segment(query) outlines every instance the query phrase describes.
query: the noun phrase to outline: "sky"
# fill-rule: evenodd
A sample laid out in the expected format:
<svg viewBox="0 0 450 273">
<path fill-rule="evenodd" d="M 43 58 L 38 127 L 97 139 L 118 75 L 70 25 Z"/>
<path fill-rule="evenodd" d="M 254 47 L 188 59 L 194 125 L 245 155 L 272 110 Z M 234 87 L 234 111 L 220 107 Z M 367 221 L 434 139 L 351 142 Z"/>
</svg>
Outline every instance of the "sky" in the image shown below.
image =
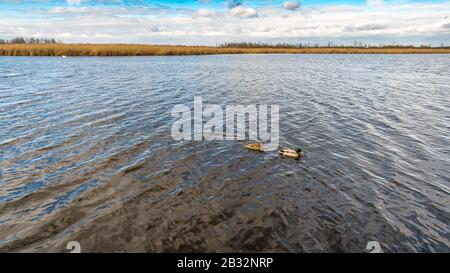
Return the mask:
<svg viewBox="0 0 450 273">
<path fill-rule="evenodd" d="M 213 45 L 229 42 L 312 43 L 326 44 L 330 42 L 337 44 L 352 44 L 356 42 L 376 44 L 450 45 L 450 0 L 265 0 L 178 0 L 0 0 L 0 38 L 8 39 L 17 36 L 54 38 L 65 43 L 137 43 L 160 44 Z"/>
</svg>

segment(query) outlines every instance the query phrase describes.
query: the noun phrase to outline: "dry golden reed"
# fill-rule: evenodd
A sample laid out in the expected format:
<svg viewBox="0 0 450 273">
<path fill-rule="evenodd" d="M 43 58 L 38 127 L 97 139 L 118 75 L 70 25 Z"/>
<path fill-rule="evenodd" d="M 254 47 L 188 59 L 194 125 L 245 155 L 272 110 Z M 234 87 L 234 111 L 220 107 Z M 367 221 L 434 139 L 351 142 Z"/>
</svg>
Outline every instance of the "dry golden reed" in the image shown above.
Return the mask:
<svg viewBox="0 0 450 273">
<path fill-rule="evenodd" d="M 191 46 L 148 45 L 120 44 L 0 44 L 0 56 L 61 56 L 65 55 L 70 56 L 125 56 L 178 55 L 200 55 L 223 54 L 265 54 L 269 53 L 302 54 L 423 54 L 450 53 L 450 48 L 414 47 L 371 47 L 367 48 L 349 47 L 321 47 L 299 48 L 245 48 L 223 47 Z"/>
</svg>

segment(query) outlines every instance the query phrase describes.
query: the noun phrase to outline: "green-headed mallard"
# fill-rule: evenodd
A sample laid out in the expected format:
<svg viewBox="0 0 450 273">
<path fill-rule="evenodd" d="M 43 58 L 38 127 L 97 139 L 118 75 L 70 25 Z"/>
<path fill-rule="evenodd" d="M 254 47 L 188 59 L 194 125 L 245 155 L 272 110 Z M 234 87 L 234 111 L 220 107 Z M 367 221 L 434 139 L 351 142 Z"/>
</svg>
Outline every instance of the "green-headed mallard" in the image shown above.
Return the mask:
<svg viewBox="0 0 450 273">
<path fill-rule="evenodd" d="M 262 152 L 263 150 L 263 144 L 261 143 L 254 143 L 250 144 L 246 144 L 245 146 L 246 148 L 251 150 L 258 151 Z"/>
<path fill-rule="evenodd" d="M 281 149 L 279 152 L 281 155 L 290 157 L 295 158 L 299 158 L 303 156 L 304 154 L 304 152 L 299 148 L 298 148 L 294 150 L 292 149 Z"/>
</svg>

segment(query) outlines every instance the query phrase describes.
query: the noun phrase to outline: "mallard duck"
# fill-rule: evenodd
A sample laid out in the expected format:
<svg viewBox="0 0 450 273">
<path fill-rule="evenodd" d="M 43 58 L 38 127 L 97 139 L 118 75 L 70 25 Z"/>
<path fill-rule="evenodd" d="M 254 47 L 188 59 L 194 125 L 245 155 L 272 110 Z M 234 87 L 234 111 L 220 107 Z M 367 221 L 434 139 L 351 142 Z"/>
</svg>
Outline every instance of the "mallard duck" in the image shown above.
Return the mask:
<svg viewBox="0 0 450 273">
<path fill-rule="evenodd" d="M 261 143 L 254 143 L 250 144 L 246 144 L 245 146 L 246 148 L 251 150 L 258 151 L 262 152 L 263 150 L 263 144 Z"/>
<path fill-rule="evenodd" d="M 304 156 L 304 152 L 299 148 L 298 148 L 294 150 L 292 149 L 281 149 L 279 152 L 280 155 L 286 156 L 294 158 L 299 158 L 303 156 Z"/>
</svg>

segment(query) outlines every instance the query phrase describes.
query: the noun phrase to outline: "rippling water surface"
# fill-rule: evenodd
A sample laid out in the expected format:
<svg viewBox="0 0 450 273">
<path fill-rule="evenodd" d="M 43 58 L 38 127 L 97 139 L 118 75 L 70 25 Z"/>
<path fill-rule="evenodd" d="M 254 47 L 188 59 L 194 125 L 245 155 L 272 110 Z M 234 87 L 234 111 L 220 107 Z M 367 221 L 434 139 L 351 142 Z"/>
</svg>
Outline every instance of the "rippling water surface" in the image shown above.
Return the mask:
<svg viewBox="0 0 450 273">
<path fill-rule="evenodd" d="M 64 251 L 68 241 L 79 240 L 83 251 L 133 251 L 163 252 L 188 251 L 363 252 L 368 241 L 377 240 L 385 252 L 450 252 L 449 229 L 450 179 L 450 55 L 224 55 L 220 56 L 71 58 L 0 57 L 0 251 Z M 206 104 L 278 104 L 280 108 L 280 145 L 290 147 L 301 146 L 306 152 L 302 160 L 291 160 L 279 157 L 276 152 L 256 153 L 245 150 L 240 141 L 174 141 L 170 133 L 173 120 L 170 115 L 173 106 L 180 103 L 192 106 L 194 96 L 201 96 Z"/>
</svg>

